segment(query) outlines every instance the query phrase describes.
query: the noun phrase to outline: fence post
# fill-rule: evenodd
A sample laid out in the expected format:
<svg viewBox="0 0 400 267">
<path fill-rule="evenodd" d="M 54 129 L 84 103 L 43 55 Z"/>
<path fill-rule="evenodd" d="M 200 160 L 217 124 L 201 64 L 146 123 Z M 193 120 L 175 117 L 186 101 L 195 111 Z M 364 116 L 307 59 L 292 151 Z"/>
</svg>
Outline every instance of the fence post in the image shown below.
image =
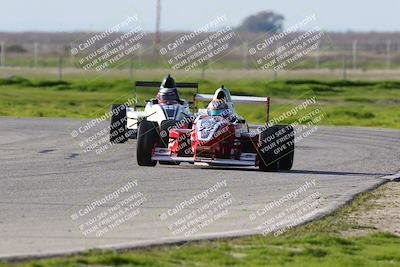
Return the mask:
<svg viewBox="0 0 400 267">
<path fill-rule="evenodd" d="M 74 48 L 74 43 L 71 42 L 70 45 L 70 53 L 69 51 L 70 57 L 70 63 L 71 67 L 75 67 L 75 62 L 74 53 L 72 51 Z"/>
<path fill-rule="evenodd" d="M 140 46 L 138 52 L 138 68 L 141 69 L 142 67 L 142 46 Z"/>
<path fill-rule="evenodd" d="M 242 51 L 243 61 L 243 68 L 246 69 L 248 68 L 248 45 L 247 41 L 245 42 L 244 42 Z"/>
<path fill-rule="evenodd" d="M 213 70 L 212 61 L 211 60 L 207 60 L 207 69 L 209 70 Z"/>
<path fill-rule="evenodd" d="M 5 66 L 5 42 L 1 42 L 0 46 L 1 44 L 0 60 L 0 66 L 3 67 Z"/>
<path fill-rule="evenodd" d="M 387 40 L 386 45 L 386 67 L 387 69 L 391 68 L 391 40 Z"/>
<path fill-rule="evenodd" d="M 37 67 L 38 55 L 38 44 L 36 41 L 34 44 L 33 59 L 33 67 L 35 68 Z"/>
<path fill-rule="evenodd" d="M 321 42 L 318 42 L 317 45 L 316 51 L 316 55 L 315 59 L 316 69 L 319 69 L 320 67 L 320 46 Z"/>
<path fill-rule="evenodd" d="M 355 69 L 357 68 L 357 40 L 354 40 L 352 46 L 352 68 Z"/>
<path fill-rule="evenodd" d="M 57 49 L 58 53 L 58 80 L 60 80 L 61 82 L 62 78 L 62 57 L 60 49 L 60 46 L 56 47 L 59 49 Z"/>
<path fill-rule="evenodd" d="M 346 58 L 347 57 L 343 56 L 343 67 L 342 71 L 343 71 L 342 75 L 343 73 L 342 78 L 343 80 L 347 80 L 347 65 Z"/>
<path fill-rule="evenodd" d="M 205 78 L 205 73 L 206 63 L 207 65 L 206 61 L 204 61 L 201 66 L 201 79 L 204 80 Z"/>
<path fill-rule="evenodd" d="M 133 56 L 131 56 L 129 62 L 129 74 L 130 80 L 133 80 Z"/>
</svg>

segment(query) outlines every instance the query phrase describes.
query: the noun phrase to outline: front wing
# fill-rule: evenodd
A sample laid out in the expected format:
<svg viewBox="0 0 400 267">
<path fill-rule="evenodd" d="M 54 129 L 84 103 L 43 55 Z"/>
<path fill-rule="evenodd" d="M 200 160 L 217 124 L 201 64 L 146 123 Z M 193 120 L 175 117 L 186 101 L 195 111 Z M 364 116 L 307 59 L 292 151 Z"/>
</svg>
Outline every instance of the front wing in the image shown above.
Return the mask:
<svg viewBox="0 0 400 267">
<path fill-rule="evenodd" d="M 173 162 L 185 162 L 192 163 L 196 165 L 209 165 L 232 166 L 257 166 L 257 157 L 256 153 L 242 153 L 239 159 L 213 159 L 201 157 L 189 157 L 171 156 L 171 151 L 166 148 L 158 148 L 156 147 L 153 153 L 152 160 L 158 161 Z"/>
</svg>

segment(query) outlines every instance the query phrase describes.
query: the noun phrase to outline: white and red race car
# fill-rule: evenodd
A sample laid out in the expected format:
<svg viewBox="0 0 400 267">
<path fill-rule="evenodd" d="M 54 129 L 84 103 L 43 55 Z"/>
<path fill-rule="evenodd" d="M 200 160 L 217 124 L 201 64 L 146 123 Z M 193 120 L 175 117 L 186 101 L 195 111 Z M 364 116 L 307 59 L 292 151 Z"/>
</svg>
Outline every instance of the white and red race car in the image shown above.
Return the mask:
<svg viewBox="0 0 400 267">
<path fill-rule="evenodd" d="M 142 120 L 138 130 L 137 153 L 137 161 L 140 166 L 154 166 L 158 163 L 163 164 L 178 164 L 186 162 L 198 165 L 237 166 L 258 166 L 261 171 L 291 170 L 293 164 L 294 152 L 294 131 L 291 125 L 279 125 L 269 126 L 268 124 L 270 97 L 231 96 L 229 90 L 223 87 L 217 89 L 214 95 L 200 94 L 195 94 L 193 100 L 196 107 L 196 101 L 209 101 L 222 98 L 227 104 L 230 116 L 222 117 L 209 116 L 206 110 L 201 110 L 190 119 L 186 118 L 181 121 L 172 120 L 162 122 L 169 127 L 160 128 L 156 122 L 146 120 Z M 262 126 L 249 126 L 244 119 L 235 113 L 234 102 L 251 103 L 263 103 L 266 107 L 266 124 Z"/>
</svg>

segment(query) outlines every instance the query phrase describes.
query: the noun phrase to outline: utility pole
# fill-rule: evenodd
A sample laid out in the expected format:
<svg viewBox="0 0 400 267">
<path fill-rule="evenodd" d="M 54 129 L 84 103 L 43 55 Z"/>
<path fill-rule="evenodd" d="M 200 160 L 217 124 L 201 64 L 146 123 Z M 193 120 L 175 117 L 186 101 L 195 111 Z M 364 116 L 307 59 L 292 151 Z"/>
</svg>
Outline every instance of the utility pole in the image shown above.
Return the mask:
<svg viewBox="0 0 400 267">
<path fill-rule="evenodd" d="M 161 0 L 157 0 L 156 20 L 156 25 L 155 38 L 156 50 L 159 49 L 160 41 L 161 41 L 160 32 L 161 8 Z"/>
</svg>

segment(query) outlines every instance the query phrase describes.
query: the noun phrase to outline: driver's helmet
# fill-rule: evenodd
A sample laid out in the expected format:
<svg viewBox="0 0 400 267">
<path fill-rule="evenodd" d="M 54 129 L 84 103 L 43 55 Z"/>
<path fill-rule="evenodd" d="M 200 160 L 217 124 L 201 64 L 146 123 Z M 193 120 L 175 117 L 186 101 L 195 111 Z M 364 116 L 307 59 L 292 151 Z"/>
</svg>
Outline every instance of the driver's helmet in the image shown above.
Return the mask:
<svg viewBox="0 0 400 267">
<path fill-rule="evenodd" d="M 169 75 L 164 78 L 164 79 L 161 84 L 160 89 L 157 95 L 157 99 L 160 104 L 171 104 L 175 103 L 179 101 L 179 96 L 174 78 Z"/>
<path fill-rule="evenodd" d="M 228 106 L 225 100 L 223 99 L 215 99 L 210 102 L 207 108 L 209 116 L 225 116 L 228 112 L 227 113 Z"/>
</svg>

